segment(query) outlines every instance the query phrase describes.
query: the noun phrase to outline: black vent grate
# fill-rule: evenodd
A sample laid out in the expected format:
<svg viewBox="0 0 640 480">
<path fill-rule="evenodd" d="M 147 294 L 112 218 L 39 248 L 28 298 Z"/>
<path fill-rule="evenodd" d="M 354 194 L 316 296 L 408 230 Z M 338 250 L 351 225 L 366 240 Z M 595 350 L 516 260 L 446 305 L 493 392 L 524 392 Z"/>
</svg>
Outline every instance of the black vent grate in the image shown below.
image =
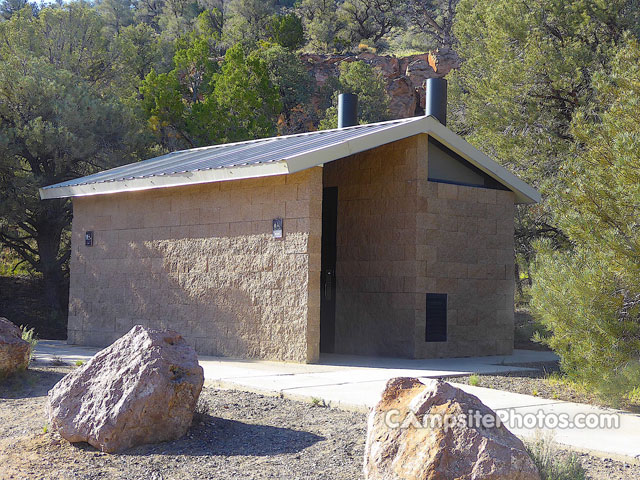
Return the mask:
<svg viewBox="0 0 640 480">
<path fill-rule="evenodd" d="M 426 327 L 425 342 L 443 342 L 447 341 L 447 294 L 441 294 L 427 293 L 426 298 Z"/>
</svg>

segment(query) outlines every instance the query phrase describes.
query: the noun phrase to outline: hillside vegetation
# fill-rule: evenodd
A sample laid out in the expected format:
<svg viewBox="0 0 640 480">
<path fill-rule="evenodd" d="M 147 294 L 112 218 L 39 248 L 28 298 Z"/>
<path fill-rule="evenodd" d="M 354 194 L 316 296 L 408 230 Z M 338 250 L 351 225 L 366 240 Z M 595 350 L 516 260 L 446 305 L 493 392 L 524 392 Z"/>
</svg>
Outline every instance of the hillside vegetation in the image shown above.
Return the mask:
<svg viewBox="0 0 640 480">
<path fill-rule="evenodd" d="M 37 4 L 22 0 L 1 0 L 0 5 L 0 246 L 10 251 L 11 265 L 37 278 L 47 322 L 65 322 L 67 299 L 71 203 L 67 200 L 39 201 L 37 188 L 178 149 L 277 135 L 335 126 L 337 92 L 360 93 L 364 123 L 392 118 L 389 95 L 399 84 L 392 86 L 375 55 L 404 55 L 434 51 L 457 67 L 450 74 L 450 127 L 539 189 L 545 198 L 540 205 L 517 208 L 516 225 L 518 301 L 533 312 L 549 333 L 544 340 L 561 355 L 564 369 L 572 377 L 612 396 L 640 395 L 640 307 L 637 173 L 640 169 L 639 47 L 640 6 L 636 0 L 494 0 L 483 2 L 472 0 L 112 0 Z M 366 63 L 350 57 L 321 82 L 310 72 L 313 54 L 350 54 L 365 53 Z M 420 111 L 410 102 L 409 113 Z"/>
</svg>

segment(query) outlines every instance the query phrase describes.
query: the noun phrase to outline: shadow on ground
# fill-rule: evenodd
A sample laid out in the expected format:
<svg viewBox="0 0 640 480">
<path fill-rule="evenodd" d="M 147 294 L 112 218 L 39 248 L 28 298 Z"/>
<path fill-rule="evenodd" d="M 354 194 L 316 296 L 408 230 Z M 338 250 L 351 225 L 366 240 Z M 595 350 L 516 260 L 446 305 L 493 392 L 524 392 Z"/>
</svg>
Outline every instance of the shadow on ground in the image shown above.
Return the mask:
<svg viewBox="0 0 640 480">
<path fill-rule="evenodd" d="M 31 369 L 16 373 L 0 381 L 0 399 L 13 399 L 46 396 L 48 391 L 62 378 L 64 377 L 65 373 L 56 372 L 43 369 Z"/>
<path fill-rule="evenodd" d="M 315 444 L 326 439 L 319 435 L 304 431 L 266 425 L 248 423 L 206 415 L 199 415 L 198 424 L 191 427 L 186 436 L 176 441 L 140 446 L 125 451 L 120 454 L 133 456 L 142 455 L 159 455 L 212 456 L 269 456 L 298 453 Z M 88 444 L 80 443 L 75 446 L 82 450 L 94 450 Z"/>
</svg>

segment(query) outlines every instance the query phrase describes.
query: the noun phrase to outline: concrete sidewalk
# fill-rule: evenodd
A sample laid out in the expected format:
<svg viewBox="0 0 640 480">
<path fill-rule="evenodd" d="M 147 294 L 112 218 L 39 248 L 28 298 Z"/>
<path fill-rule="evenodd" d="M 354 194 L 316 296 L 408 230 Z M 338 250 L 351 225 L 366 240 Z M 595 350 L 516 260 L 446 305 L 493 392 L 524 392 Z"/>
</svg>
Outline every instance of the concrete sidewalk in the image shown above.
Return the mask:
<svg viewBox="0 0 640 480">
<path fill-rule="evenodd" d="M 426 379 L 475 373 L 484 374 L 531 370 L 526 368 L 511 365 L 554 360 L 556 355 L 546 352 L 516 350 L 512 356 L 417 360 L 393 359 L 332 355 L 324 355 L 320 363 L 311 365 L 205 357 L 199 357 L 208 384 L 270 394 L 276 394 L 307 401 L 317 399 L 331 406 L 366 411 L 377 402 L 388 380 L 393 377 L 406 376 Z M 568 402 L 544 399 L 537 397 L 466 385 L 457 385 L 481 399 L 486 405 L 507 417 L 505 423 L 511 431 L 522 438 L 531 439 L 552 430 L 555 442 L 578 450 L 602 454 L 625 461 L 640 462 L 640 415 Z M 36 349 L 36 362 L 62 361 L 72 363 L 78 360 L 87 361 L 98 349 L 66 345 L 59 341 L 41 341 Z M 562 417 L 571 422 L 580 418 L 596 421 L 606 419 L 605 415 L 619 421 L 619 428 L 550 428 L 549 422 Z M 533 421 L 539 415 L 539 420 Z"/>
</svg>

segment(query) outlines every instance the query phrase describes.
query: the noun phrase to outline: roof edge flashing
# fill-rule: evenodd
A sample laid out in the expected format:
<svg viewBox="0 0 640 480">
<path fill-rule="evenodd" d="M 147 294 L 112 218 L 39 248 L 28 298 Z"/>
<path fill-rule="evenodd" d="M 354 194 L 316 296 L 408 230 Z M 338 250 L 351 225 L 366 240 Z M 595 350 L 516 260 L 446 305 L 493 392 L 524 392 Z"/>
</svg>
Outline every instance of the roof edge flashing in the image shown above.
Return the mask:
<svg viewBox="0 0 640 480">
<path fill-rule="evenodd" d="M 266 164 L 259 164 L 247 166 L 224 168 L 142 178 L 135 178 L 125 181 L 96 183 L 50 188 L 39 188 L 41 200 L 128 192 L 139 191 L 162 188 L 185 186 L 226 181 L 282 175 L 290 172 L 285 161 Z"/>
</svg>

